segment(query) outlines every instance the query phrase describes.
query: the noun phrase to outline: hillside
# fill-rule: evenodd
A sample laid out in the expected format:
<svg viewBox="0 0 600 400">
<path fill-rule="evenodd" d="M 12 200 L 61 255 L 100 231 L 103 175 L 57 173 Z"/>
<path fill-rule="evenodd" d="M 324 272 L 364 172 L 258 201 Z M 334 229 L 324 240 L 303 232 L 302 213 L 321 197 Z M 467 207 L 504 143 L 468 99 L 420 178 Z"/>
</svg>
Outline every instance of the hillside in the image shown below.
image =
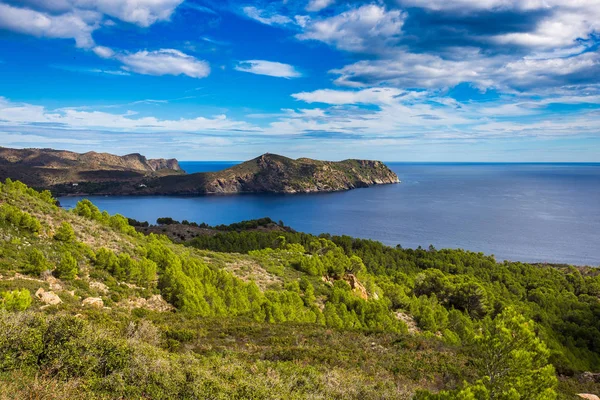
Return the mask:
<svg viewBox="0 0 600 400">
<path fill-rule="evenodd" d="M 0 399 L 26 398 L 65 399 L 175 398 L 196 399 L 573 399 L 575 393 L 600 393 L 600 271 L 588 268 L 541 266 L 512 262 L 498 263 L 490 256 L 458 250 L 389 248 L 373 241 L 327 236 L 318 237 L 273 227 L 269 221 L 251 222 L 220 228 L 222 232 L 200 235 L 185 245 L 174 243 L 163 235 L 137 233 L 125 217 L 103 213 L 87 200 L 69 212 L 57 206 L 48 192 L 39 193 L 16 181 L 0 185 Z"/>
<path fill-rule="evenodd" d="M 193 174 L 182 176 L 168 176 L 147 182 L 147 187 L 139 192 L 145 194 L 224 194 L 260 192 L 281 193 L 300 193 L 325 192 L 346 190 L 380 184 L 399 183 L 398 176 L 380 161 L 355 160 L 348 160 L 337 162 L 320 161 L 304 158 L 295 160 L 274 154 L 265 154 L 261 156 L 219 172 Z"/>
<path fill-rule="evenodd" d="M 32 186 L 50 189 L 59 185 L 69 185 L 80 182 L 102 182 L 125 181 L 136 182 L 145 177 L 153 177 L 171 174 L 178 174 L 183 173 L 176 159 L 149 159 L 139 154 L 132 154 L 120 156 L 104 153 L 89 152 L 81 154 L 69 151 L 48 149 L 13 149 L 0 147 L 0 177 L 20 180 Z"/>
<path fill-rule="evenodd" d="M 177 160 L 148 159 L 138 154 L 122 156 L 93 152 L 82 154 L 58 150 L 38 149 L 19 150 L 0 148 L 0 179 L 19 180 L 35 188 L 51 190 L 54 195 L 153 195 L 157 194 L 176 195 L 228 194 L 257 192 L 280 193 L 304 193 L 337 191 L 399 182 L 398 177 L 380 161 L 348 160 L 337 162 L 320 161 L 303 158 L 296 160 L 277 155 L 267 154 L 219 172 L 186 174 L 180 168 Z"/>
</svg>

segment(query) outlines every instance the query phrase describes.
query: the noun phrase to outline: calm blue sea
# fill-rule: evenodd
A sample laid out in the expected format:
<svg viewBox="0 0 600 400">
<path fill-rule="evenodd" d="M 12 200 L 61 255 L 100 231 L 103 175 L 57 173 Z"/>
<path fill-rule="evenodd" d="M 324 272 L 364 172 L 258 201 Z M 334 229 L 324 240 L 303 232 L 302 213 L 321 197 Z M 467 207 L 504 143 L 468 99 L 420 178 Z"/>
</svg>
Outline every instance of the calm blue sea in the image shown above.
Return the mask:
<svg viewBox="0 0 600 400">
<path fill-rule="evenodd" d="M 281 221 L 297 230 L 316 234 L 326 232 L 378 240 L 390 245 L 400 244 L 404 247 L 428 246 L 432 244 L 437 248 L 462 248 L 494 255 L 500 260 L 506 259 L 533 262 L 553 262 L 600 266 L 600 164 L 484 164 L 462 163 L 387 163 L 401 179 L 402 184 L 378 186 L 344 192 L 302 195 L 250 195 L 186 197 L 90 197 L 92 201 L 102 209 L 144 221 L 155 222 L 157 218 L 166 216 L 214 225 L 268 216 Z M 231 166 L 236 162 L 180 162 L 186 172 L 214 171 Z M 72 207 L 80 198 L 60 198 L 64 207 Z"/>
</svg>

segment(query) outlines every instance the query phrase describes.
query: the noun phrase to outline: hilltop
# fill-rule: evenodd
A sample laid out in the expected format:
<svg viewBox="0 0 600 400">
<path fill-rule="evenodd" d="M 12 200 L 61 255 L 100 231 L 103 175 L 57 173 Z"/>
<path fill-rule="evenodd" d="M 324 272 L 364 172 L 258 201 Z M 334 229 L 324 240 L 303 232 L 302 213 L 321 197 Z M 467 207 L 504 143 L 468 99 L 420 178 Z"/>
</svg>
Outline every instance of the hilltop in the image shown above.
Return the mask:
<svg viewBox="0 0 600 400">
<path fill-rule="evenodd" d="M 63 150 L 45 149 L 13 149 L 0 147 L 0 177 L 4 179 L 9 178 L 22 181 L 33 187 L 51 189 L 64 185 L 68 186 L 82 182 L 99 183 L 103 182 L 126 181 L 134 182 L 146 178 L 183 173 L 176 159 L 149 159 L 137 153 L 121 156 L 104 153 L 88 152 L 82 154 Z"/>
<path fill-rule="evenodd" d="M 493 257 L 461 250 L 391 248 L 373 241 L 326 235 L 316 236 L 297 232 L 266 219 L 216 227 L 181 245 L 162 235 L 138 233 L 125 217 L 102 212 L 86 199 L 70 211 L 59 208 L 49 192 L 37 192 L 18 182 L 0 183 L 0 333 L 0 398 L 93 399 L 145 398 L 286 399 L 534 399 L 572 399 L 575 393 L 600 393 L 600 273 L 597 269 L 504 262 L 498 264 Z M 162 217 L 163 224 L 188 226 Z"/>
<path fill-rule="evenodd" d="M 19 150 L 0 148 L 0 179 L 17 179 L 35 188 L 51 190 L 54 195 L 157 195 L 189 195 L 255 193 L 305 193 L 338 191 L 399 182 L 398 177 L 383 162 L 364 160 L 346 160 L 337 162 L 321 161 L 304 158 L 295 160 L 275 154 L 266 154 L 227 169 L 216 172 L 187 174 L 181 170 L 177 160 L 148 159 L 138 154 L 119 156 L 93 152 L 82 154 L 58 150 L 38 149 Z"/>
</svg>

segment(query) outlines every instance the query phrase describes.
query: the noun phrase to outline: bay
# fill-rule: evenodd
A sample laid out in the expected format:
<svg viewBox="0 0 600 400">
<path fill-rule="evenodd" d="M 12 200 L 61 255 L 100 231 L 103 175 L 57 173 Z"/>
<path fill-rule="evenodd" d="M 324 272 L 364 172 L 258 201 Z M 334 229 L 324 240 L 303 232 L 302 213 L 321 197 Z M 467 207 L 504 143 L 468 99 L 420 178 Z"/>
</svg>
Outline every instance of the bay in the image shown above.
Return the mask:
<svg viewBox="0 0 600 400">
<path fill-rule="evenodd" d="M 89 197 L 100 209 L 153 223 L 161 216 L 213 225 L 230 223 L 268 216 L 302 232 L 341 234 L 377 240 L 389 245 L 415 248 L 432 244 L 437 248 L 461 248 L 495 255 L 498 260 L 563 263 L 599 266 L 600 262 L 600 163 L 572 164 L 391 163 L 386 164 L 398 175 L 402 183 L 394 185 L 385 185 L 342 192 L 292 195 L 256 194 L 186 197 L 157 196 L 147 197 Z M 181 162 L 181 167 L 189 173 L 224 169 L 236 162 Z M 81 197 L 64 197 L 58 200 L 67 208 L 73 207 Z"/>
</svg>

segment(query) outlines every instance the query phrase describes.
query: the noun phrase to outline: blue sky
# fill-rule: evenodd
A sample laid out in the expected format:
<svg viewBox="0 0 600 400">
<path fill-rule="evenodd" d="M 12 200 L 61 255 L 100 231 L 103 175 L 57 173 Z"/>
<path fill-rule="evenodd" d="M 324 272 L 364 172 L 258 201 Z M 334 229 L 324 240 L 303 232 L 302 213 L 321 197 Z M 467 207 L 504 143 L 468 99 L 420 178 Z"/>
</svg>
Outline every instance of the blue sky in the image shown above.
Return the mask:
<svg viewBox="0 0 600 400">
<path fill-rule="evenodd" d="M 53 147 L 83 152 L 91 150 L 123 154 L 138 152 L 151 157 L 176 157 L 182 160 L 244 160 L 266 152 L 325 159 L 368 158 L 396 161 L 600 161 L 600 0 L 403 0 L 369 1 L 311 0 L 250 1 L 156 0 L 0 0 L 0 145 L 10 147 Z"/>
</svg>

